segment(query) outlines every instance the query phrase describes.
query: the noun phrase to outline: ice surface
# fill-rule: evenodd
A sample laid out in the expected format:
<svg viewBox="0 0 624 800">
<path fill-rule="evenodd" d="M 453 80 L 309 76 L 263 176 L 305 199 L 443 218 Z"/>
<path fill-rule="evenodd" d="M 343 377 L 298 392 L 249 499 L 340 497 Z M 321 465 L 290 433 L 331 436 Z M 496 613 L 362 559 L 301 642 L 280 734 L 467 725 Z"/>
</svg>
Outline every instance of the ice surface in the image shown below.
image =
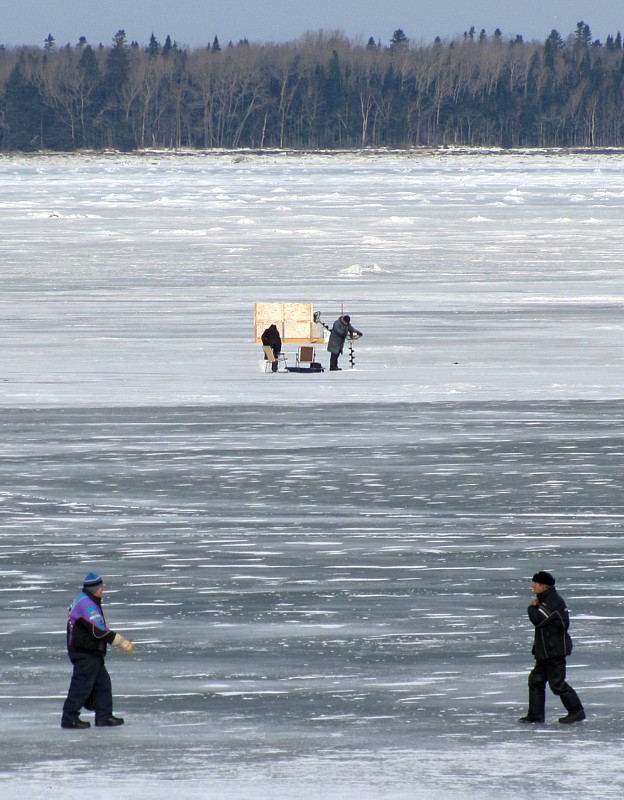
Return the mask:
<svg viewBox="0 0 624 800">
<path fill-rule="evenodd" d="M 624 791 L 619 762 L 622 739 L 622 458 L 624 454 L 621 235 L 623 154 L 441 152 L 437 154 L 38 156 L 0 158 L 1 477 L 0 490 L 0 791 L 2 798 L 41 797 L 169 797 L 194 798 L 533 798 L 540 789 L 557 798 L 614 798 Z M 93 568 L 105 574 L 109 587 L 105 606 L 110 624 L 138 642 L 137 655 L 109 654 L 117 710 L 128 722 L 121 730 L 60 731 L 60 709 L 71 672 L 64 651 L 64 614 L 83 576 Z M 531 633 L 526 615 L 530 576 L 539 567 L 554 571 L 572 610 L 575 651 L 569 663 L 571 681 L 587 705 L 589 720 L 571 729 L 556 724 L 561 705 L 549 695 L 547 726 L 527 730 L 515 723 L 525 709 Z M 312 301 L 329 324 L 345 308 L 365 337 L 355 345 L 355 368 L 332 374 L 260 374 L 253 332 L 254 301 Z"/>
</svg>

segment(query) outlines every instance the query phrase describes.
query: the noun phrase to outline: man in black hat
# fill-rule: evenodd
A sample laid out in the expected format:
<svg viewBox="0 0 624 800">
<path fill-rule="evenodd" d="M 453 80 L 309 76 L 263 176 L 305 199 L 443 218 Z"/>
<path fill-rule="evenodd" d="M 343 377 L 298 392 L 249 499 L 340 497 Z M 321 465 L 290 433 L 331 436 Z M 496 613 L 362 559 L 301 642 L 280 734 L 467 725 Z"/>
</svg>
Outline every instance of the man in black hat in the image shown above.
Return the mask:
<svg viewBox="0 0 624 800">
<path fill-rule="evenodd" d="M 566 716 L 559 718 L 559 723 L 568 724 L 583 721 L 586 717 L 583 706 L 576 692 L 566 681 L 566 658 L 572 651 L 572 641 L 568 633 L 569 623 L 569 616 L 565 601 L 555 589 L 555 579 L 549 572 L 541 571 L 533 575 L 532 586 L 535 596 L 528 608 L 528 615 L 535 628 L 534 646 L 532 652 L 536 659 L 536 663 L 528 678 L 529 694 L 529 707 L 527 715 L 519 719 L 522 723 L 543 723 L 545 719 L 545 688 L 547 683 L 554 694 L 559 696 L 567 712 Z"/>
<path fill-rule="evenodd" d="M 82 590 L 70 607 L 67 626 L 67 645 L 69 658 L 73 665 L 73 673 L 67 697 L 63 707 L 61 727 L 75 729 L 90 728 L 90 723 L 79 718 L 82 706 L 95 711 L 95 726 L 115 727 L 124 723 L 123 718 L 113 716 L 113 703 L 111 681 L 105 663 L 107 644 L 118 646 L 129 654 L 135 651 L 134 643 L 108 628 L 101 605 L 102 597 L 105 587 L 102 579 L 97 573 L 89 573 L 84 580 Z"/>
</svg>

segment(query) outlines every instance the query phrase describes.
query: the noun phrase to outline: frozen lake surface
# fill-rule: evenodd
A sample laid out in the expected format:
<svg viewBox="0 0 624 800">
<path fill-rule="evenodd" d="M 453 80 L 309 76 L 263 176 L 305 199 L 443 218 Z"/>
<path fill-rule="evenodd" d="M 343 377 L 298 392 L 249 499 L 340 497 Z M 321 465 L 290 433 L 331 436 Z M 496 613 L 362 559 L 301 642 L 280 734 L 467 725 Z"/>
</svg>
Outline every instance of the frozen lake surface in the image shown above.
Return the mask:
<svg viewBox="0 0 624 800">
<path fill-rule="evenodd" d="M 0 267 L 1 273 L 0 448 L 0 791 L 3 797 L 110 797 L 251 798 L 533 798 L 538 790 L 558 798 L 615 798 L 624 791 L 619 761 L 623 740 L 622 550 L 624 423 L 622 218 L 624 154 L 440 152 L 423 154 L 46 156 L 0 158 Z M 71 671 L 64 649 L 65 609 L 92 568 L 106 576 L 106 618 L 139 645 L 135 656 L 109 653 L 117 711 L 128 723 L 120 730 L 61 731 L 58 722 Z M 343 307 L 366 336 L 356 344 L 354 369 L 308 376 L 260 374 L 252 330 L 255 301 L 311 301 L 330 324 Z M 528 730 L 515 721 L 525 710 L 532 633 L 526 616 L 531 574 L 552 569 L 571 608 L 575 651 L 569 662 L 569 678 L 587 706 L 588 722 L 569 728 L 556 723 L 563 707 L 549 694 L 546 726 Z"/>
</svg>

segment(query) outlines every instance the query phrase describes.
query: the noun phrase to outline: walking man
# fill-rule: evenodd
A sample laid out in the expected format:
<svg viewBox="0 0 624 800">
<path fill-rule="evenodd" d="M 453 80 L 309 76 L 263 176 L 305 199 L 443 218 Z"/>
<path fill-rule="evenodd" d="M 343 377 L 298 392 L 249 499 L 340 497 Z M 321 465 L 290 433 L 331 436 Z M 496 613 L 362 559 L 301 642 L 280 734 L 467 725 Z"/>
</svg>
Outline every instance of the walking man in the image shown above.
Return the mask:
<svg viewBox="0 0 624 800">
<path fill-rule="evenodd" d="M 67 645 L 69 658 L 73 665 L 73 673 L 67 697 L 63 707 L 61 727 L 76 729 L 90 728 L 90 723 L 79 718 L 82 707 L 95 711 L 95 725 L 112 727 L 125 723 L 122 718 L 114 716 L 111 680 L 105 665 L 107 644 L 118 646 L 128 653 L 134 652 L 135 647 L 132 642 L 107 627 L 101 605 L 102 597 L 105 588 L 102 578 L 93 572 L 86 576 L 82 590 L 70 607 L 67 628 Z"/>
<path fill-rule="evenodd" d="M 529 695 L 529 707 L 527 715 L 519 719 L 522 723 L 543 723 L 545 719 L 545 687 L 547 682 L 553 694 L 559 696 L 567 712 L 566 716 L 558 718 L 560 723 L 569 724 L 582 721 L 586 716 L 583 706 L 576 692 L 566 681 L 566 658 L 572 651 L 572 641 L 568 633 L 569 623 L 569 616 L 565 601 L 555 589 L 555 579 L 549 572 L 541 571 L 533 575 L 532 586 L 535 596 L 528 608 L 528 616 L 535 628 L 534 646 L 532 652 L 537 662 L 528 677 Z"/>
<path fill-rule="evenodd" d="M 340 371 L 338 364 L 338 358 L 342 353 L 346 337 L 349 335 L 353 338 L 357 338 L 363 335 L 360 331 L 356 330 L 350 323 L 350 315 L 343 315 L 335 321 L 332 327 L 328 342 L 327 349 L 330 354 L 330 371 Z"/>
</svg>

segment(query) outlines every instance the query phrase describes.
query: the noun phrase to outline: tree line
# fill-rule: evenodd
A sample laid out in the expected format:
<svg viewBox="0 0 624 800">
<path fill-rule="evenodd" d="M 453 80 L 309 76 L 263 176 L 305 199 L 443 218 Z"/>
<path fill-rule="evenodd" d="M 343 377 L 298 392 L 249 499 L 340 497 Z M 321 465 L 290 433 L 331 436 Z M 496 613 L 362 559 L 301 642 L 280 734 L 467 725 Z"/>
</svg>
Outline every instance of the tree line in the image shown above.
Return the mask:
<svg viewBox="0 0 624 800">
<path fill-rule="evenodd" d="M 206 48 L 180 48 L 169 36 L 162 45 L 153 35 L 145 48 L 127 40 L 124 30 L 118 31 L 110 46 L 92 46 L 83 38 L 75 45 L 57 46 L 51 34 L 41 47 L 0 48 L 0 149 L 4 151 L 171 148 L 270 148 L 319 149 L 438 146 L 559 147 L 618 147 L 624 145 L 624 53 L 620 32 L 602 42 L 593 38 L 588 24 L 579 21 L 576 30 L 565 39 L 554 29 L 544 42 L 524 42 L 521 36 L 506 39 L 498 29 L 491 35 L 471 28 L 460 38 L 416 45 L 398 28 L 387 46 L 379 42 L 353 43 L 341 33 L 313 32 L 296 41 L 282 44 L 250 44 L 247 40 L 221 47 L 217 37 Z"/>
</svg>

